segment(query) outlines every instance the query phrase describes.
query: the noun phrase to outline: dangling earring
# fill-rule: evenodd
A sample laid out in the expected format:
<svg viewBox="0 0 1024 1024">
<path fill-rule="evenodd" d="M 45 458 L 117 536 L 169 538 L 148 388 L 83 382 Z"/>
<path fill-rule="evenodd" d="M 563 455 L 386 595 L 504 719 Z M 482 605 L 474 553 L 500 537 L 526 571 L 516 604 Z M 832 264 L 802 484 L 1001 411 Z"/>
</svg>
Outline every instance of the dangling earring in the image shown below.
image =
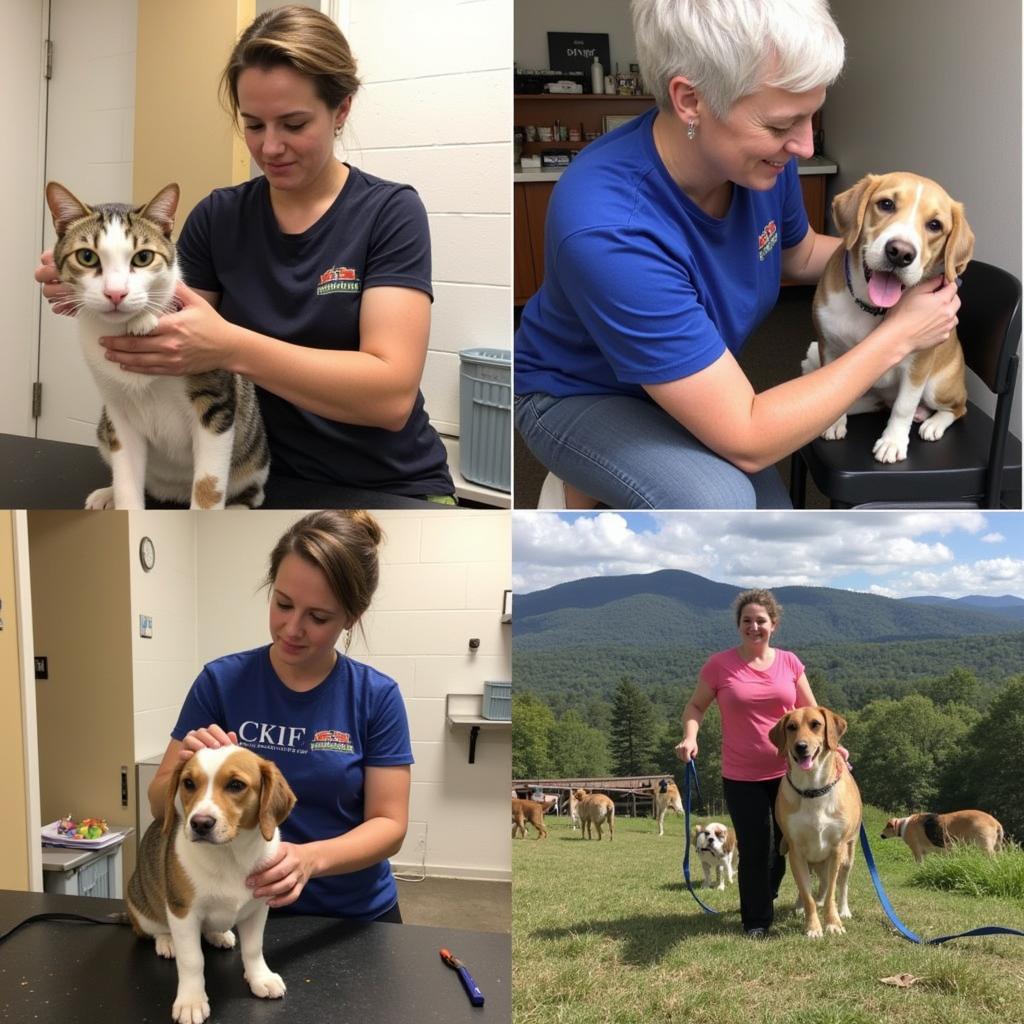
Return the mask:
<svg viewBox="0 0 1024 1024">
<path fill-rule="evenodd" d="M 690 120 L 687 127 L 687 136 L 688 140 L 693 141 L 696 136 L 696 128 L 694 120 Z"/>
<path fill-rule="evenodd" d="M 347 628 L 344 632 L 344 652 L 347 656 L 352 640 L 352 630 Z"/>
<path fill-rule="evenodd" d="M 334 131 L 334 135 L 337 139 L 340 135 L 342 128 L 340 125 L 336 125 Z"/>
</svg>

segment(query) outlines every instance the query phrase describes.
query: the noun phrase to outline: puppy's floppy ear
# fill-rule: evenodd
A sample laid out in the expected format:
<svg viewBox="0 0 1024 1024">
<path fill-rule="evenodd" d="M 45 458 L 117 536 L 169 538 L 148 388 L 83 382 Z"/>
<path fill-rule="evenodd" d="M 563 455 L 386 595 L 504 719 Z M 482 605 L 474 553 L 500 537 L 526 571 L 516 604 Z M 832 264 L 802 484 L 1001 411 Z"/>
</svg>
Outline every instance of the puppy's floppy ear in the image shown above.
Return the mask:
<svg viewBox="0 0 1024 1024">
<path fill-rule="evenodd" d="M 769 740 L 775 745 L 780 756 L 784 756 L 786 752 L 786 735 L 785 730 L 791 713 L 787 713 L 773 726 L 768 735 Z"/>
<path fill-rule="evenodd" d="M 954 201 L 951 206 L 952 220 L 951 232 L 946 242 L 945 253 L 945 267 L 944 276 L 947 284 L 963 272 L 973 255 L 975 236 L 965 217 L 963 205 Z"/>
<path fill-rule="evenodd" d="M 191 759 L 179 763 L 174 771 L 168 784 L 166 794 L 164 815 L 161 828 L 161 832 L 165 835 L 169 833 L 176 818 L 176 798 L 182 773 L 185 767 Z"/>
<path fill-rule="evenodd" d="M 847 724 L 846 719 L 826 708 L 819 707 L 818 711 L 822 713 L 825 723 L 825 738 L 827 750 L 834 751 L 838 748 L 840 739 L 847 730 Z"/>
<path fill-rule="evenodd" d="M 296 797 L 278 767 L 271 761 L 264 760 L 260 762 L 261 784 L 258 821 L 261 833 L 268 842 L 273 837 L 275 828 L 286 819 L 296 802 Z"/>
<path fill-rule="evenodd" d="M 846 250 L 852 250 L 860 236 L 868 203 L 878 182 L 881 180 L 880 176 L 868 174 L 859 181 L 851 188 L 834 197 L 832 205 L 833 220 L 843 240 Z"/>
</svg>

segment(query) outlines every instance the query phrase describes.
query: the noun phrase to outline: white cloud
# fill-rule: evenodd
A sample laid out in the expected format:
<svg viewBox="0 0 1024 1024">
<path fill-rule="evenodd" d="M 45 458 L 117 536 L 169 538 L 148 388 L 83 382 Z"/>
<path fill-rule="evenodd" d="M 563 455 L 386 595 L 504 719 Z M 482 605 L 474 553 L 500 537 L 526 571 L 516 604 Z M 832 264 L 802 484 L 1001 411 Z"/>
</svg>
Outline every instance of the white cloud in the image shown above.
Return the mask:
<svg viewBox="0 0 1024 1024">
<path fill-rule="evenodd" d="M 981 542 L 991 544 L 996 544 L 1005 542 L 1006 538 L 1004 535 L 998 532 L 992 532 L 982 536 L 980 539 Z"/>
</svg>

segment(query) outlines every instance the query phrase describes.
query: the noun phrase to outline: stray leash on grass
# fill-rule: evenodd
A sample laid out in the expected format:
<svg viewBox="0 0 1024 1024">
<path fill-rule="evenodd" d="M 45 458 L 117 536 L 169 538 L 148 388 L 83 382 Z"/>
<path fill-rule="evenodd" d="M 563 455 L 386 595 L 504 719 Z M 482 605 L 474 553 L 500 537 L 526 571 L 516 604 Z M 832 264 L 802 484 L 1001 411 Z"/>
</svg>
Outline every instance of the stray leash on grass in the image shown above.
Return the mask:
<svg viewBox="0 0 1024 1024">
<path fill-rule="evenodd" d="M 708 907 L 697 895 L 691 883 L 689 869 L 689 863 L 691 836 L 690 818 L 691 806 L 691 780 L 697 791 L 698 799 L 702 799 L 700 795 L 699 782 L 694 760 L 690 759 L 686 764 L 685 771 L 685 796 L 684 807 L 685 829 L 685 847 L 683 863 L 683 874 L 685 883 L 690 893 L 705 913 L 712 914 L 717 914 L 722 912 Z"/>
<path fill-rule="evenodd" d="M 1024 936 L 1024 931 L 995 925 L 984 926 L 963 932 L 925 940 L 910 930 L 899 920 L 888 898 L 880 879 L 870 848 L 865 827 L 862 821 L 860 831 L 861 845 L 872 882 L 883 909 L 890 921 L 903 938 L 918 944 L 935 945 L 959 938 L 1000 934 Z"/>
</svg>

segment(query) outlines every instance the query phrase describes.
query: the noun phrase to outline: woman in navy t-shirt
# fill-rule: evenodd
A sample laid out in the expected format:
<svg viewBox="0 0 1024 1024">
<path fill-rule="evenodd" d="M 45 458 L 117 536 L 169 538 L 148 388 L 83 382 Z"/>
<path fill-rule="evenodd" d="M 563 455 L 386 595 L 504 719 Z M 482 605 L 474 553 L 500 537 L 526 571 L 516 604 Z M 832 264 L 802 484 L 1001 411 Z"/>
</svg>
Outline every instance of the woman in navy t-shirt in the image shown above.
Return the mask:
<svg viewBox="0 0 1024 1024">
<path fill-rule="evenodd" d="M 396 887 L 387 859 L 400 849 L 407 829 L 412 751 L 404 705 L 395 680 L 335 650 L 342 632 L 353 630 L 370 604 L 377 582 L 380 527 L 369 513 L 328 510 L 309 514 L 290 527 L 272 551 L 267 582 L 270 592 L 270 645 L 218 659 L 205 666 L 188 694 L 159 769 L 147 791 L 154 817 L 164 817 L 169 780 L 178 764 L 202 747 L 235 742 L 276 763 L 297 796 L 296 806 L 281 827 L 282 842 L 278 860 L 251 879 L 254 895 L 290 912 L 401 922 Z"/>
</svg>

